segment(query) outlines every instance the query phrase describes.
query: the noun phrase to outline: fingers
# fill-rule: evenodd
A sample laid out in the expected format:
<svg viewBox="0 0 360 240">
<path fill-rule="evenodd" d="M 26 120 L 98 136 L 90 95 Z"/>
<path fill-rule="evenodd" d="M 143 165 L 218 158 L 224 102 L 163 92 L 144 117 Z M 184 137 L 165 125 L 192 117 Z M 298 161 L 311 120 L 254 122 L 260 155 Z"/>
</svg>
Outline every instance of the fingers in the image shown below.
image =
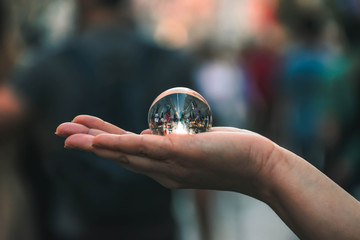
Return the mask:
<svg viewBox="0 0 360 240">
<path fill-rule="evenodd" d="M 94 136 L 105 133 L 104 131 L 96 129 L 91 129 L 81 124 L 76 123 L 72 123 L 66 122 L 68 123 L 63 123 L 57 127 L 55 134 L 59 135 L 60 136 L 67 137 L 72 135 L 81 133 L 82 134 L 88 134 Z"/>
<path fill-rule="evenodd" d="M 100 147 L 93 146 L 93 141 L 95 137 L 87 134 L 75 134 L 68 137 L 65 141 L 65 148 L 68 148 L 80 150 L 92 152 L 96 154 L 101 157 L 113 160 L 117 162 L 127 169 L 137 172 L 145 173 L 147 174 L 157 172 L 164 168 L 164 163 L 160 161 L 157 161 L 150 159 L 146 156 L 141 156 L 131 155 L 119 150 L 113 150 Z M 126 136 L 132 136 L 131 134 Z M 110 135 L 109 133 L 105 135 Z"/>
<path fill-rule="evenodd" d="M 146 134 L 152 134 L 150 129 L 145 129 L 147 130 L 144 130 L 140 133 L 141 135 Z"/>
<path fill-rule="evenodd" d="M 128 157 L 124 153 L 117 151 L 100 148 L 97 148 L 93 146 L 92 151 L 94 153 L 101 157 L 113 160 L 119 163 L 126 164 L 130 163 Z"/>
<path fill-rule="evenodd" d="M 98 147 L 93 146 L 92 152 L 103 158 L 110 159 L 118 163 L 122 166 L 132 171 L 142 173 L 148 174 L 152 173 L 159 172 L 163 169 L 166 164 L 166 162 L 159 161 L 150 159 L 146 157 L 144 157 L 133 155 L 127 154 L 119 151 L 106 149 Z"/>
<path fill-rule="evenodd" d="M 106 134 L 102 134 L 97 136 L 93 139 L 93 143 L 94 147 L 103 148 L 105 149 L 119 151 L 125 153 L 148 158 L 161 160 L 171 157 L 174 147 L 170 138 L 154 135 L 134 135 L 136 134 L 128 135 L 120 135 Z"/>
<path fill-rule="evenodd" d="M 75 134 L 68 137 L 65 141 L 64 147 L 66 148 L 70 148 L 75 149 L 87 151 L 92 151 L 92 143 L 94 138 L 95 137 L 87 134 L 83 134 L 79 133 L 80 134 Z"/>
<path fill-rule="evenodd" d="M 128 133 L 128 132 L 122 129 L 99 118 L 93 116 L 87 115 L 79 115 L 72 120 L 73 123 L 76 123 L 81 124 L 91 129 L 97 129 L 108 133 L 117 134 L 124 134 Z"/>
</svg>

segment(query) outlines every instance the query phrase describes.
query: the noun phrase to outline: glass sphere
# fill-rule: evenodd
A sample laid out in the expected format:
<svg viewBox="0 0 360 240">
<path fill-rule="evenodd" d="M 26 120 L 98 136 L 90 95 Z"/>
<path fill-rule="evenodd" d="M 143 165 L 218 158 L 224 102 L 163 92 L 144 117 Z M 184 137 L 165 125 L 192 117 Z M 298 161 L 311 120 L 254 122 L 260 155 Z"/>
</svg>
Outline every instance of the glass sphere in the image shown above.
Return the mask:
<svg viewBox="0 0 360 240">
<path fill-rule="evenodd" d="M 182 134 L 195 134 L 208 131 L 212 125 L 212 115 L 210 107 L 205 99 L 198 93 L 188 88 L 180 87 L 167 90 L 159 95 L 152 104 L 149 110 L 148 116 L 149 128 L 153 134 L 161 135 L 165 135 L 173 133 Z"/>
</svg>

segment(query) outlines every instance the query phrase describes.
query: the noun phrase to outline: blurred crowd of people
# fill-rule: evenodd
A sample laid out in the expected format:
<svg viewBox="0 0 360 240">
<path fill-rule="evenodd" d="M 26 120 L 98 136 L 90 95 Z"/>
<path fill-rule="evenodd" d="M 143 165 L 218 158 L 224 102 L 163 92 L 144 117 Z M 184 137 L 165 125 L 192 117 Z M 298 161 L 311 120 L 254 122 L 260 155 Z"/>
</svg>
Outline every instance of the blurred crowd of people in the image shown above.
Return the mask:
<svg viewBox="0 0 360 240">
<path fill-rule="evenodd" d="M 74 0 L 76 14 L 74 33 L 62 43 L 55 46 L 43 43 L 39 32 L 25 24 L 15 25 L 20 4 L 24 8 L 28 3 L 19 0 L 14 2 L 2 0 L 0 6 L 0 152 L 0 239 L 196 239 L 191 233 L 179 233 L 180 229 L 192 231 L 179 208 L 195 206 L 197 212 L 188 216 L 198 217 L 198 239 L 255 239 L 256 229 L 249 233 L 248 219 L 257 217 L 266 219 L 267 210 L 258 210 L 264 207 L 251 208 L 247 198 L 242 199 L 229 193 L 197 191 L 190 204 L 148 178 L 126 171 L 113 163 L 83 152 L 64 151 L 61 140 L 52 135 L 56 126 L 80 114 L 95 115 L 125 129 L 138 133 L 147 127 L 147 109 L 157 95 L 168 88 L 182 86 L 194 89 L 206 98 L 213 111 L 214 126 L 224 125 L 249 129 L 266 136 L 312 163 L 355 197 L 360 200 L 360 127 L 360 33 L 357 29 L 360 24 L 360 2 L 351 0 L 298 1 L 280 0 L 267 11 L 267 21 L 258 33 L 235 47 L 217 43 L 211 39 L 182 50 L 172 50 L 159 45 L 137 32 L 136 22 L 131 10 L 131 0 Z M 281 226 L 278 231 L 286 232 L 282 239 L 295 239 Z"/>
</svg>

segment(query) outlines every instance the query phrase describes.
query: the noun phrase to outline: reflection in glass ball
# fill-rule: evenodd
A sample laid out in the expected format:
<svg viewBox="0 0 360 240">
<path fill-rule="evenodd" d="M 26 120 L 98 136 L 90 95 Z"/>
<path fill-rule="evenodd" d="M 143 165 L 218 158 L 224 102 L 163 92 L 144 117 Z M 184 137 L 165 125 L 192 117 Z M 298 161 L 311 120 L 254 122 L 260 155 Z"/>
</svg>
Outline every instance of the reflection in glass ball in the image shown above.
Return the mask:
<svg viewBox="0 0 360 240">
<path fill-rule="evenodd" d="M 184 134 L 194 134 L 208 131 L 212 125 L 212 114 L 209 106 L 205 99 L 198 93 L 190 89 L 181 87 L 177 87 L 168 90 L 159 95 L 154 101 L 151 106 L 148 115 L 149 128 L 153 134 L 162 135 L 166 135 L 171 133 Z"/>
</svg>

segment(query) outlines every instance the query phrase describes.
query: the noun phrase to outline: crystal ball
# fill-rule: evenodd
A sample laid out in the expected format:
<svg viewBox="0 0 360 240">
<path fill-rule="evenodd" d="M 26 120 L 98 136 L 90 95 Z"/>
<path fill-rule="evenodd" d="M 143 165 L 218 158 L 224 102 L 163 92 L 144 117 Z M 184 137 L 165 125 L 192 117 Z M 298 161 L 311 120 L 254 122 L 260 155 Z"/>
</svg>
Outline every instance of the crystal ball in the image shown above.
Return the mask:
<svg viewBox="0 0 360 240">
<path fill-rule="evenodd" d="M 212 125 L 212 113 L 209 105 L 205 99 L 197 92 L 188 88 L 180 87 L 176 87 L 165 91 L 158 96 L 151 105 L 148 115 L 149 128 L 153 134 L 161 135 L 165 135 L 173 133 L 180 134 L 197 134 L 197 133 L 209 131 Z"/>
</svg>

